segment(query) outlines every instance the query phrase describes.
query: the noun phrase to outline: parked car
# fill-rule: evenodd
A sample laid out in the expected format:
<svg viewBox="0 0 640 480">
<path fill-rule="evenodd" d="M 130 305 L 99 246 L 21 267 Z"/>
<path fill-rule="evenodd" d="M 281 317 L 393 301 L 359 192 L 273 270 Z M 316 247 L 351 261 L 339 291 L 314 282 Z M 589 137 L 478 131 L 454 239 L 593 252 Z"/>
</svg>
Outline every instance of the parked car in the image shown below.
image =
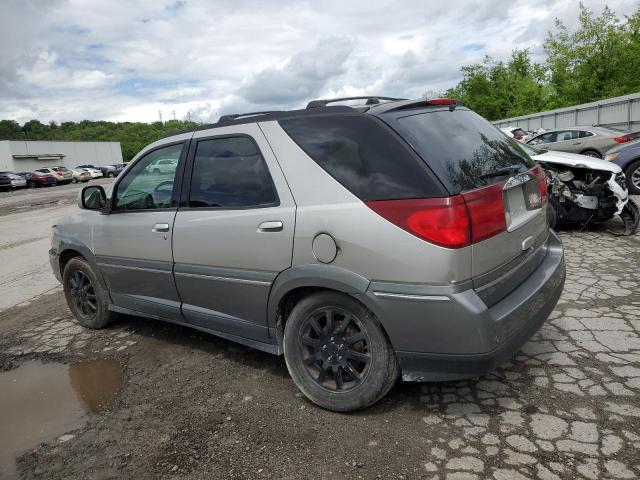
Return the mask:
<svg viewBox="0 0 640 480">
<path fill-rule="evenodd" d="M 28 187 L 36 187 L 53 186 L 58 183 L 54 175 L 37 171 L 32 172 L 22 172 L 18 174 L 26 179 Z"/>
<path fill-rule="evenodd" d="M 620 143 L 625 143 L 631 139 L 622 132 L 613 130 L 602 127 L 566 127 L 564 128 L 549 130 L 539 135 L 534 136 L 525 142 L 531 146 L 537 146 L 549 150 L 570 152 L 602 159 L 608 149 Z"/>
<path fill-rule="evenodd" d="M 159 159 L 146 167 L 147 173 L 152 173 L 156 175 L 160 175 L 173 174 L 177 166 L 177 161 L 174 159 Z"/>
<path fill-rule="evenodd" d="M 528 154 L 544 168 L 548 179 L 548 195 L 549 199 L 548 212 L 550 228 L 558 226 L 576 226 L 583 229 L 594 223 L 606 222 L 618 214 L 623 221 L 625 226 L 624 234 L 631 235 L 636 232 L 640 218 L 640 210 L 629 196 L 624 174 L 618 165 L 603 160 L 576 154 L 535 149 L 526 145 L 522 145 Z"/>
<path fill-rule="evenodd" d="M 83 327 L 103 328 L 121 312 L 190 326 L 274 354 L 283 354 L 294 382 L 309 399 L 324 408 L 343 412 L 366 407 L 386 395 L 399 374 L 407 381 L 455 380 L 485 374 L 510 357 L 540 328 L 558 301 L 564 284 L 565 271 L 561 241 L 547 225 L 545 174 L 513 139 L 508 139 L 480 116 L 451 99 L 392 100 L 369 97 L 365 106 L 332 106 L 329 100 L 314 101 L 304 110 L 225 116 L 214 125 L 162 139 L 144 148 L 108 191 L 97 185 L 85 187 L 79 198 L 80 211 L 56 221 L 49 258 L 55 275 L 62 282 L 69 307 Z M 174 172 L 148 176 L 147 169 L 161 159 L 170 160 Z"/>
<path fill-rule="evenodd" d="M 91 164 L 87 164 L 85 165 L 81 165 L 76 168 L 84 168 L 96 170 L 100 171 L 103 177 L 113 177 L 117 176 L 116 167 L 113 165 L 95 166 Z M 98 178 L 97 176 L 93 178 Z"/>
<path fill-rule="evenodd" d="M 72 170 L 73 178 L 73 183 L 77 183 L 81 182 L 84 183 L 89 181 L 93 178 L 92 177 L 88 170 L 80 169 L 74 169 Z"/>
<path fill-rule="evenodd" d="M 7 172 L 0 172 L 0 174 L 9 179 L 10 184 L 10 188 L 13 189 L 26 188 L 27 184 L 26 180 L 22 177 L 13 172 L 5 171 Z"/>
<path fill-rule="evenodd" d="M 11 190 L 12 186 L 11 179 L 8 174 L 4 172 L 0 172 L 0 190 Z"/>
<path fill-rule="evenodd" d="M 73 178 L 71 171 L 65 167 L 47 167 L 35 170 L 38 172 L 52 175 L 56 180 L 58 185 L 71 183 Z"/>
<path fill-rule="evenodd" d="M 88 172 L 91 176 L 92 180 L 94 178 L 100 178 L 104 177 L 102 171 L 96 168 L 88 167 L 76 167 L 76 170 L 84 171 Z"/>
<path fill-rule="evenodd" d="M 626 177 L 627 186 L 631 194 L 640 195 L 640 139 L 616 146 L 606 152 L 604 159 L 614 163 L 621 167 L 625 173 Z"/>
<path fill-rule="evenodd" d="M 127 163 L 119 163 L 121 164 L 116 164 L 114 165 L 115 171 L 115 176 L 118 176 L 127 165 Z"/>
</svg>

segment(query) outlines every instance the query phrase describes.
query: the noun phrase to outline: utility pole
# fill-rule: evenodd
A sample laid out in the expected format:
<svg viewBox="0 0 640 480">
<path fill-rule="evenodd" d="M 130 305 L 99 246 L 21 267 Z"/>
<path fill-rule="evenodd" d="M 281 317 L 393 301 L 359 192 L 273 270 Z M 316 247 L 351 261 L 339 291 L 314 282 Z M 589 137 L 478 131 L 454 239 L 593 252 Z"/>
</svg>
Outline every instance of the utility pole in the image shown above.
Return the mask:
<svg viewBox="0 0 640 480">
<path fill-rule="evenodd" d="M 172 112 L 173 120 L 176 120 L 176 114 L 174 109 Z"/>
<path fill-rule="evenodd" d="M 188 111 L 187 115 L 187 119 L 190 123 L 191 121 L 191 113 L 192 112 Z"/>
<path fill-rule="evenodd" d="M 161 124 L 163 120 L 162 117 L 162 112 L 163 111 L 159 110 L 159 121 Z"/>
</svg>

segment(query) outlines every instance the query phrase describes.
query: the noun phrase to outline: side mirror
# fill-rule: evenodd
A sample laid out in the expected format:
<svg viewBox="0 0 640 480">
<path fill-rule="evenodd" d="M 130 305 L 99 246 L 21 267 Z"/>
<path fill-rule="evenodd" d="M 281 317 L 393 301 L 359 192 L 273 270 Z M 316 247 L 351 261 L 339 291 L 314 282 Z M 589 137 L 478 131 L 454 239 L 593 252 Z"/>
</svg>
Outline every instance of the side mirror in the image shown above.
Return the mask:
<svg viewBox="0 0 640 480">
<path fill-rule="evenodd" d="M 88 186 L 83 188 L 80 194 L 79 201 L 79 207 L 83 209 L 100 211 L 106 207 L 107 203 L 106 193 L 102 186 L 96 186 Z"/>
</svg>

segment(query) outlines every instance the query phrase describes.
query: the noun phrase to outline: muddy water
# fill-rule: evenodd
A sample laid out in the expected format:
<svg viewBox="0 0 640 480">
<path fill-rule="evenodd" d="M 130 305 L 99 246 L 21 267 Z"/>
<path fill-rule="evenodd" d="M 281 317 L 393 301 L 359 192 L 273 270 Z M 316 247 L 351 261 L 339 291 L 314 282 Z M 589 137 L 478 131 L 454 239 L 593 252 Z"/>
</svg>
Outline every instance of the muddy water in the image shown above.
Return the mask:
<svg viewBox="0 0 640 480">
<path fill-rule="evenodd" d="M 119 364 L 112 360 L 97 360 L 69 364 L 26 362 L 16 369 L 0 373 L 0 478 L 15 478 L 17 474 L 15 468 L 15 458 L 19 455 L 43 442 L 52 440 L 68 431 L 81 427 L 85 421 L 87 412 L 97 412 L 110 400 L 120 387 L 122 380 L 122 371 Z"/>
</svg>

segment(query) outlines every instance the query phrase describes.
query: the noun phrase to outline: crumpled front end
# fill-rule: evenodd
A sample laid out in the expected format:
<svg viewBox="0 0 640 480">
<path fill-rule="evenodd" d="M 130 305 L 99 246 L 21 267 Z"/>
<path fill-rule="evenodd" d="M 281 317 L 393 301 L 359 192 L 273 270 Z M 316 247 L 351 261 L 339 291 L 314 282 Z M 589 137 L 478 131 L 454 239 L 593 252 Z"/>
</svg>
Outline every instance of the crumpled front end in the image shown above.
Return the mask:
<svg viewBox="0 0 640 480">
<path fill-rule="evenodd" d="M 632 235 L 637 229 L 640 218 L 638 206 L 629 198 L 626 186 L 624 173 L 551 163 L 540 162 L 547 174 L 548 182 L 549 201 L 553 209 L 553 213 L 550 217 L 551 226 L 578 226 L 585 229 L 589 224 L 608 221 L 616 215 L 620 216 L 625 225 L 625 235 Z"/>
</svg>

